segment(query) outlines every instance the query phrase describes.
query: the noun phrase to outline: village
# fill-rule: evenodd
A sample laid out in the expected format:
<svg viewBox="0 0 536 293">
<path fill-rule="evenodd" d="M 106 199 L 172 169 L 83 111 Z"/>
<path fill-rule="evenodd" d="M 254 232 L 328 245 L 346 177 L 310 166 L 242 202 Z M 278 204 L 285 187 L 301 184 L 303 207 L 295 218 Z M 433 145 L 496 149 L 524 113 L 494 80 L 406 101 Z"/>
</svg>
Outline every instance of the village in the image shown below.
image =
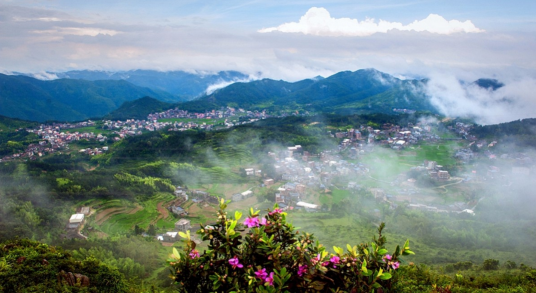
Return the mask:
<svg viewBox="0 0 536 293">
<path fill-rule="evenodd" d="M 0 158 L 0 162 L 19 159 L 24 160 L 35 160 L 40 157 L 50 154 L 69 151 L 69 143 L 84 140 L 98 142 L 102 144 L 110 144 L 130 136 L 140 135 L 144 132 L 166 129 L 170 131 L 184 131 L 197 129 L 209 131 L 214 129 L 214 125 L 206 122 L 196 122 L 196 120 L 216 119 L 225 118 L 220 128 L 227 128 L 253 122 L 270 117 L 265 111 L 247 111 L 228 107 L 224 110 L 214 110 L 201 113 L 191 113 L 177 108 L 158 113 L 149 114 L 146 120 L 131 119 L 123 120 L 105 120 L 98 122 L 90 120 L 74 123 L 56 123 L 42 124 L 34 129 L 22 129 L 18 130 L 36 134 L 39 139 L 38 143 L 29 144 L 23 152 L 16 153 Z M 89 155 L 99 155 L 108 150 L 108 145 L 98 148 L 84 148 L 79 152 Z M 99 124 L 102 131 L 110 134 L 78 131 L 69 131 L 73 129 L 81 129 L 89 127 L 95 127 Z M 159 119 L 167 119 L 170 118 L 183 118 L 191 121 L 177 122 L 160 122 Z"/>
<path fill-rule="evenodd" d="M 252 182 L 259 182 L 256 188 L 249 188 L 225 196 L 234 206 L 245 200 L 249 204 L 263 201 L 256 192 L 272 192 L 269 196 L 271 204 L 276 203 L 281 209 L 290 212 L 327 212 L 328 207 L 318 195 L 329 198 L 332 190 L 343 190 L 351 194 L 369 192 L 377 202 L 385 204 L 391 209 L 395 209 L 399 206 L 425 212 L 475 215 L 474 210 L 480 199 L 476 198 L 457 200 L 445 203 L 440 195 L 446 191 L 446 187 L 464 186 L 467 182 L 502 176 L 500 168 L 491 166 L 486 174 L 465 173 L 454 176 L 435 160 L 423 160 L 392 178 L 373 178 L 377 166 L 366 159 L 383 150 L 387 150 L 394 156 L 403 155 L 415 156 L 423 145 L 441 145 L 445 140 L 437 134 L 437 125 L 420 123 L 416 125 L 410 124 L 404 127 L 390 124 L 381 125 L 379 130 L 367 125 L 341 132 L 331 132 L 331 136 L 340 142 L 336 147 L 313 154 L 304 150 L 299 144 L 265 154 L 273 163 L 273 171 L 262 170 L 257 166 L 245 166 L 242 173 Z M 173 229 L 153 236 L 163 243 L 172 243 L 179 240 L 178 233 L 197 228 L 191 222 L 189 208 L 193 203 L 203 209 L 213 209 L 219 200 L 207 190 L 189 188 L 185 186 L 177 186 L 174 192 L 175 199 L 167 203 L 166 208 L 176 219 Z M 489 156 L 497 142 L 493 141 L 478 140 L 468 135 L 469 125 L 458 124 L 447 131 L 456 134 L 456 138 L 448 137 L 447 141 L 453 141 L 465 146 L 453 150 L 452 159 L 464 164 L 477 157 L 492 159 Z M 505 155 L 525 164 L 511 168 L 511 174 L 529 174 L 534 167 L 530 158 L 521 154 Z M 87 213 L 74 213 L 68 223 L 71 237 L 85 237 L 79 233 Z M 410 177 L 409 172 L 436 182 L 433 188 L 425 188 L 417 185 L 417 179 Z M 486 148 L 484 152 L 474 153 L 471 149 L 472 145 L 477 148 Z M 381 211 L 377 209 L 371 212 L 380 220 L 382 216 Z"/>
</svg>

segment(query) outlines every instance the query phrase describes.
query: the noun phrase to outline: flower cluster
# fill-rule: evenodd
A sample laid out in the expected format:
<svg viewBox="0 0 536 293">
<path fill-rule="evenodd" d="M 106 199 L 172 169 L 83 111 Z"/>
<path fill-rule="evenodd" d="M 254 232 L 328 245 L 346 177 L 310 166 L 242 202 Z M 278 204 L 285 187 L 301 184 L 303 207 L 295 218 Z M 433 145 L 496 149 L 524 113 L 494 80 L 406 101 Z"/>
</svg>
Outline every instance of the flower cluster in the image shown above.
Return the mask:
<svg viewBox="0 0 536 293">
<path fill-rule="evenodd" d="M 232 268 L 235 269 L 238 267 L 239 268 L 243 268 L 243 266 L 244 265 L 240 264 L 239 260 L 235 255 L 235 257 L 228 260 L 229 264 L 231 264 Z"/>
<path fill-rule="evenodd" d="M 273 286 L 274 276 L 274 272 L 272 272 L 269 274 L 267 273 L 265 268 L 261 268 L 263 269 L 260 269 L 254 273 L 256 278 L 260 279 L 261 281 L 265 283 L 265 285 Z"/>
<path fill-rule="evenodd" d="M 400 264 L 398 261 L 390 261 L 392 260 L 392 256 L 388 254 L 386 254 L 383 258 L 384 261 L 386 261 L 387 265 L 391 267 L 395 270 L 399 268 Z"/>
<path fill-rule="evenodd" d="M 262 225 L 262 226 L 266 226 L 267 225 L 267 221 L 266 218 L 262 218 L 260 221 L 258 217 L 247 217 L 243 224 L 249 228 L 258 227 Z"/>
</svg>

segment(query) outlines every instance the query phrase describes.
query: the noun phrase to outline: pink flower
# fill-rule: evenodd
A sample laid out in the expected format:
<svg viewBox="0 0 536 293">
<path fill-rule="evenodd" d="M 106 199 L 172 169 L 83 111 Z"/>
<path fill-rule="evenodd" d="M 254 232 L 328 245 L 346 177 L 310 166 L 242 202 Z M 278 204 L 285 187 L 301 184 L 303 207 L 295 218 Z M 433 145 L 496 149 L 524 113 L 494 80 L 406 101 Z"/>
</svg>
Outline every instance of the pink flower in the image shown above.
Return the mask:
<svg viewBox="0 0 536 293">
<path fill-rule="evenodd" d="M 328 261 L 326 261 L 322 263 L 322 267 L 323 265 L 324 267 L 329 265 L 331 263 Z"/>
<path fill-rule="evenodd" d="M 266 280 L 263 280 L 271 286 L 273 286 L 273 280 L 274 274 L 272 271 L 269 276 L 264 279 Z"/>
<path fill-rule="evenodd" d="M 386 254 L 383 258 L 383 260 L 391 260 L 392 258 L 393 257 L 388 254 Z"/>
<path fill-rule="evenodd" d="M 267 225 L 267 221 L 266 218 L 262 218 L 260 222 L 260 225 L 265 226 Z"/>
<path fill-rule="evenodd" d="M 395 263 L 391 263 L 393 264 L 391 265 L 394 270 L 398 269 L 400 265 L 399 262 L 393 262 Z"/>
<path fill-rule="evenodd" d="M 333 256 L 332 258 L 331 256 L 330 262 L 333 263 L 333 268 L 336 268 L 336 266 L 334 266 L 340 262 L 340 258 L 337 256 Z"/>
<path fill-rule="evenodd" d="M 331 257 L 330 261 L 335 264 L 338 264 L 340 262 L 340 258 L 338 256 L 335 256 Z"/>
<path fill-rule="evenodd" d="M 315 258 L 311 259 L 312 263 L 315 264 L 320 261 L 321 257 L 319 253 Z"/>
<path fill-rule="evenodd" d="M 259 219 L 256 217 L 253 218 L 249 217 L 245 219 L 244 223 L 248 228 L 257 227 L 259 226 Z"/>
<path fill-rule="evenodd" d="M 235 269 L 237 268 L 235 267 L 242 268 L 243 268 L 243 265 L 239 263 L 239 259 L 235 256 L 234 258 L 229 259 L 229 264 L 231 264 L 234 270 Z"/>
<path fill-rule="evenodd" d="M 263 281 L 265 280 L 265 279 L 268 275 L 265 268 L 262 268 L 255 272 L 256 278 L 258 278 Z"/>
<path fill-rule="evenodd" d="M 308 266 L 306 265 L 299 265 L 298 272 L 298 276 L 302 277 L 307 271 Z"/>
<path fill-rule="evenodd" d="M 275 209 L 271 212 L 269 212 L 269 215 L 279 214 L 283 212 L 281 209 L 277 208 Z"/>
<path fill-rule="evenodd" d="M 200 256 L 198 251 L 196 250 L 192 250 L 189 254 L 190 258 L 193 259 L 198 258 Z"/>
</svg>

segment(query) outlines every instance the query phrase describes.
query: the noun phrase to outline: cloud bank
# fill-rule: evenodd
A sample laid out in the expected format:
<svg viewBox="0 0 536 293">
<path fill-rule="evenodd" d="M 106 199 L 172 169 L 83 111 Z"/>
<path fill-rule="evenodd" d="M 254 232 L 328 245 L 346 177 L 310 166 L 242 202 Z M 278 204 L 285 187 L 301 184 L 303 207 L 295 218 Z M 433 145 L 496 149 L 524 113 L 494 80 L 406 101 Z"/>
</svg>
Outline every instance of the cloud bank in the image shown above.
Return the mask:
<svg viewBox="0 0 536 293">
<path fill-rule="evenodd" d="M 417 20 L 407 25 L 397 22 L 391 22 L 383 20 L 376 22 L 373 18 L 368 18 L 362 21 L 356 19 L 346 18 L 332 18 L 329 12 L 324 8 L 311 7 L 301 19 L 297 22 L 285 23 L 276 27 L 264 28 L 257 32 L 266 33 L 277 31 L 287 33 L 301 33 L 309 35 L 326 36 L 357 36 L 361 37 L 368 36 L 378 33 L 385 33 L 391 30 L 426 32 L 448 35 L 455 33 L 479 33 L 485 31 L 478 28 L 469 20 L 463 22 L 458 20 L 447 20 L 441 16 L 436 14 L 431 14 L 426 18 L 422 20 Z"/>
<path fill-rule="evenodd" d="M 534 98 L 534 92 L 536 92 L 536 79 L 532 77 L 527 77 L 506 81 L 504 86 L 496 90 L 486 89 L 479 86 L 474 83 L 466 84 L 458 80 L 455 76 L 442 73 L 437 75 L 437 73 L 432 75 L 425 90 L 430 99 L 432 104 L 442 113 L 448 116 L 455 117 L 457 116 L 474 118 L 477 123 L 485 125 L 502 123 L 525 118 L 535 118 L 536 101 Z"/>
</svg>

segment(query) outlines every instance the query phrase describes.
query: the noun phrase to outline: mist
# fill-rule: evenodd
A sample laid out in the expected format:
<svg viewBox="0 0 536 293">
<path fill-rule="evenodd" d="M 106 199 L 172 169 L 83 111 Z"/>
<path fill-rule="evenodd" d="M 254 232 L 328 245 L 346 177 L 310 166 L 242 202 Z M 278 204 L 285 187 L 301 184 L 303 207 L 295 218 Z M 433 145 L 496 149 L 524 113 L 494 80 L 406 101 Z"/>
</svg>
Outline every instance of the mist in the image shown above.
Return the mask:
<svg viewBox="0 0 536 293">
<path fill-rule="evenodd" d="M 536 109 L 536 99 L 534 99 L 534 93 L 536 90 L 536 79 L 530 76 L 514 78 L 505 76 L 503 80 L 498 80 L 505 85 L 495 90 L 488 88 L 483 88 L 472 82 L 462 82 L 453 75 L 445 74 L 435 73 L 430 76 L 425 88 L 425 92 L 430 98 L 432 104 L 443 114 L 450 117 L 463 117 L 474 118 L 477 123 L 485 125 L 492 124 L 496 124 L 521 119 L 534 117 L 534 113 L 533 109 Z"/>
</svg>

